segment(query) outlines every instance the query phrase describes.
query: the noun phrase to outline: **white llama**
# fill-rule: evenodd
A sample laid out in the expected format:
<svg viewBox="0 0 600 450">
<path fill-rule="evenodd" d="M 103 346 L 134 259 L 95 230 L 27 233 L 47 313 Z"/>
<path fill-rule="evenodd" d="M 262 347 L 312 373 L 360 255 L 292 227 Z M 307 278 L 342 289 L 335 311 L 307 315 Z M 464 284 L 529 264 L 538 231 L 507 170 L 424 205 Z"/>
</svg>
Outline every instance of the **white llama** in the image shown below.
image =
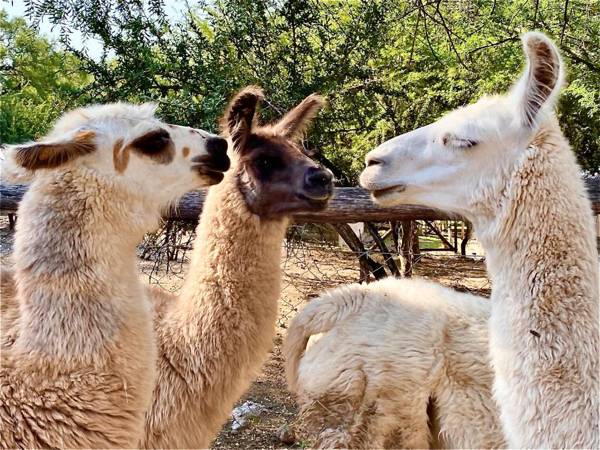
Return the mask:
<svg viewBox="0 0 600 450">
<path fill-rule="evenodd" d="M 157 226 L 161 209 L 189 190 L 219 182 L 229 165 L 226 140 L 191 128 L 167 125 L 155 118 L 153 105 L 112 104 L 79 109 L 63 116 L 48 136 L 39 142 L 9 147 L 3 151 L 3 178 L 33 180 L 19 207 L 14 250 L 14 270 L 2 268 L 0 400 L 0 448 L 136 447 L 143 433 L 145 412 L 150 405 L 155 379 L 156 352 L 152 324 L 152 307 L 139 280 L 136 262 L 136 245 L 145 233 Z"/>
<path fill-rule="evenodd" d="M 458 213 L 470 219 L 486 251 L 488 268 L 493 284 L 490 335 L 491 360 L 495 371 L 494 392 L 500 407 L 504 432 L 510 447 L 599 448 L 599 283 L 597 254 L 591 206 L 573 153 L 559 127 L 552 108 L 562 83 L 562 63 L 555 45 L 541 33 L 527 33 L 522 40 L 529 64 L 517 84 L 507 95 L 484 98 L 472 105 L 456 110 L 434 123 L 390 140 L 367 155 L 367 167 L 361 175 L 361 184 L 372 192 L 373 198 L 380 204 L 417 203 Z"/>
<path fill-rule="evenodd" d="M 294 319 L 289 329 L 284 346 L 289 388 L 298 395 L 301 421 L 318 448 L 496 448 L 504 446 L 499 414 L 491 392 L 493 374 L 487 354 L 488 342 L 487 320 L 489 316 L 489 299 L 459 292 L 427 280 L 388 278 L 368 285 L 353 284 L 330 290 L 308 304 Z"/>
</svg>

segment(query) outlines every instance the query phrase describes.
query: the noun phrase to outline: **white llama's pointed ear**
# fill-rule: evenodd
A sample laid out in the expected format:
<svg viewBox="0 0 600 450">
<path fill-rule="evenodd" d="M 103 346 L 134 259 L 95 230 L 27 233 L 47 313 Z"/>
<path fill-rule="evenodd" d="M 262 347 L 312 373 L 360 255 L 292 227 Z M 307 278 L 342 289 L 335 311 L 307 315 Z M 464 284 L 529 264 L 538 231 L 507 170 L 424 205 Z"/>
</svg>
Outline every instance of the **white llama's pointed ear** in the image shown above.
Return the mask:
<svg viewBox="0 0 600 450">
<path fill-rule="evenodd" d="M 302 138 L 306 130 L 316 115 L 325 104 L 324 98 L 316 94 L 312 94 L 307 97 L 299 104 L 291 110 L 278 122 L 273 127 L 273 131 L 280 135 L 292 140 L 298 140 Z"/>
<path fill-rule="evenodd" d="M 546 104 L 552 106 L 562 85 L 563 79 L 563 66 L 558 49 L 548 37 L 538 32 L 528 32 L 522 38 L 524 52 L 527 58 L 527 66 L 522 76 L 512 90 L 511 95 L 517 103 L 523 126 L 534 129 L 537 125 L 540 111 Z"/>
<path fill-rule="evenodd" d="M 7 148 L 5 158 L 7 167 L 11 166 L 29 171 L 34 171 L 40 169 L 46 169 L 55 168 L 72 160 L 79 156 L 93 152 L 97 148 L 95 143 L 96 133 L 90 130 L 78 130 L 65 136 L 54 137 L 50 139 L 34 142 L 24 144 L 14 145 Z"/>
<path fill-rule="evenodd" d="M 264 97 L 263 91 L 259 87 L 253 86 L 248 86 L 240 91 L 230 102 L 224 115 L 221 121 L 221 132 L 226 136 L 230 136 L 235 150 L 240 151 L 244 149 L 247 139 L 250 135 L 255 124 L 255 120 L 256 111 L 260 102 Z"/>
</svg>

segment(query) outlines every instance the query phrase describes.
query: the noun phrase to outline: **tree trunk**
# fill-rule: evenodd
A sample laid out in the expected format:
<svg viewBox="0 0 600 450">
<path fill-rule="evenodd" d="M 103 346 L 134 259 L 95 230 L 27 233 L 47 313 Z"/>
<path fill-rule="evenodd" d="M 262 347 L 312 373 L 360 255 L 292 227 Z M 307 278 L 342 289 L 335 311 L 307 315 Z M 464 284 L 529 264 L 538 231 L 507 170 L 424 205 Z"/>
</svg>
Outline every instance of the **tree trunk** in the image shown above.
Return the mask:
<svg viewBox="0 0 600 450">
<path fill-rule="evenodd" d="M 402 221 L 401 225 L 402 229 L 401 254 L 403 270 L 403 275 L 406 277 L 412 277 L 413 265 L 415 253 L 416 222 L 412 221 Z M 416 245 L 418 249 L 418 241 Z"/>
<path fill-rule="evenodd" d="M 393 276 L 400 276 L 400 272 L 397 266 L 392 254 L 387 247 L 383 238 L 380 236 L 376 226 L 371 222 L 365 222 L 365 225 L 373 238 L 383 257 L 385 263 L 388 267 L 390 271 Z"/>
<path fill-rule="evenodd" d="M 9 230 L 13 230 L 15 229 L 16 221 L 16 214 L 12 213 L 10 213 L 8 214 L 9 224 Z"/>
</svg>

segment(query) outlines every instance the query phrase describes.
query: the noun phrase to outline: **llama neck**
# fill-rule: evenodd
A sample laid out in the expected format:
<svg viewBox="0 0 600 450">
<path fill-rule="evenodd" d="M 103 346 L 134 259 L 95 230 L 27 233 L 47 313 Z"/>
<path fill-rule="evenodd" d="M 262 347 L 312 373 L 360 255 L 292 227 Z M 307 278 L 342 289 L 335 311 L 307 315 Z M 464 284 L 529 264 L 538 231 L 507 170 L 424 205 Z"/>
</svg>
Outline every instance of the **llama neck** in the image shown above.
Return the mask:
<svg viewBox="0 0 600 450">
<path fill-rule="evenodd" d="M 489 270 L 499 302 L 506 302 L 505 293 L 516 302 L 534 302 L 536 306 L 543 309 L 553 304 L 553 308 L 572 307 L 584 310 L 597 317 L 598 313 L 598 267 L 594 227 L 590 204 L 575 158 L 557 125 L 549 124 L 542 129 L 517 166 L 504 189 L 505 195 L 494 217 L 483 221 L 475 221 L 476 230 L 486 250 Z M 576 299 L 579 306 L 565 304 Z"/>
<path fill-rule="evenodd" d="M 492 279 L 492 309 L 490 321 L 490 353 L 495 372 L 495 396 L 500 406 L 504 431 L 510 447 L 541 448 L 598 448 L 597 436 L 600 362 L 598 352 L 599 338 L 599 283 L 597 254 L 591 208 L 574 156 L 556 124 L 542 130 L 512 172 L 510 180 L 496 192 L 504 192 L 494 217 L 473 222 L 477 233 L 486 250 L 488 270 Z"/>
<path fill-rule="evenodd" d="M 154 419 L 154 434 L 176 434 L 181 437 L 161 441 L 160 447 L 206 447 L 226 419 L 236 401 L 247 387 L 266 357 L 274 337 L 281 278 L 281 250 L 288 219 L 262 220 L 250 212 L 238 186 L 237 175 L 233 167 L 221 183 L 210 188 L 198 228 L 188 274 L 178 299 L 166 303 L 164 317 L 156 331 L 162 359 L 168 362 L 159 373 L 159 385 L 163 385 L 168 392 L 154 403 L 151 415 Z"/>
<path fill-rule="evenodd" d="M 135 248 L 151 220 L 147 211 L 131 202 L 123 192 L 91 173 L 82 171 L 40 175 L 31 186 L 20 205 L 14 252 L 15 266 L 21 315 L 19 337 L 14 348 L 25 353 L 35 352 L 47 358 L 89 363 L 89 359 L 103 356 L 102 348 L 120 328 L 130 314 L 143 313 L 144 305 L 142 292 L 137 283 Z"/>
<path fill-rule="evenodd" d="M 187 303 L 191 308 L 199 300 L 206 309 L 208 298 L 229 307 L 235 307 L 237 301 L 243 302 L 244 308 L 251 307 L 253 303 L 273 302 L 279 296 L 281 272 L 280 265 L 281 247 L 287 225 L 287 219 L 263 220 L 248 210 L 243 196 L 240 192 L 236 176 L 232 172 L 220 184 L 211 188 L 208 194 L 197 231 L 196 242 L 187 279 L 182 291 L 182 297 L 193 300 Z M 223 291 L 221 296 L 202 296 L 207 289 L 211 291 L 219 288 Z"/>
</svg>

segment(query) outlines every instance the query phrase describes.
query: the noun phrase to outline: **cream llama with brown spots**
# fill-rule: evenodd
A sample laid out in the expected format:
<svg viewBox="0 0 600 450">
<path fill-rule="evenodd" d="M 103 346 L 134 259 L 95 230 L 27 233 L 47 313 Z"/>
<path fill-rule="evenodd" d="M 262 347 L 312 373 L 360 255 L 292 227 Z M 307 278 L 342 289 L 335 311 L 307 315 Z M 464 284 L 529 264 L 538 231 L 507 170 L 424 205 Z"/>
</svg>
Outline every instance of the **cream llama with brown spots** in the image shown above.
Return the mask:
<svg viewBox="0 0 600 450">
<path fill-rule="evenodd" d="M 49 135 L 39 142 L 9 147 L 4 150 L 2 177 L 33 181 L 19 206 L 13 258 L 14 269 L 2 268 L 0 400 L 0 447 L 5 448 L 91 448 L 135 447 L 139 441 L 155 382 L 156 351 L 152 326 L 152 310 L 143 285 L 139 282 L 136 264 L 136 245 L 145 233 L 157 226 L 161 210 L 188 190 L 220 181 L 228 164 L 224 140 L 196 130 L 165 125 L 155 117 L 152 105 L 113 104 L 79 109 L 63 116 Z M 189 157 L 183 157 L 183 147 L 191 148 Z"/>
</svg>

